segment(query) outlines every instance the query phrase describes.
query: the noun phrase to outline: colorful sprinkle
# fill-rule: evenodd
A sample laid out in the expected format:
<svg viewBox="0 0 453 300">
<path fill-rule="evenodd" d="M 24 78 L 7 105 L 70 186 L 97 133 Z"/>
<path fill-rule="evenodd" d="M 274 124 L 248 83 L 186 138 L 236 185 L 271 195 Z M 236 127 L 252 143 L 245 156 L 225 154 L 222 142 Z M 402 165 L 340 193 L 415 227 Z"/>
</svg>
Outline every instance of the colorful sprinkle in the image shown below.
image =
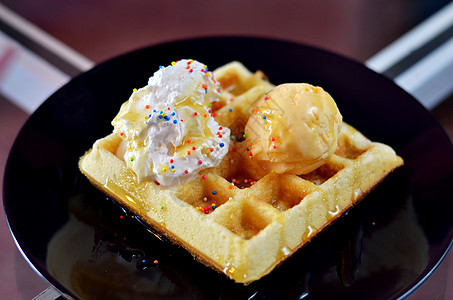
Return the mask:
<svg viewBox="0 0 453 300">
<path fill-rule="evenodd" d="M 215 195 L 218 193 L 215 191 L 213 191 L 212 194 Z"/>
<path fill-rule="evenodd" d="M 222 149 L 224 147 L 224 143 L 220 143 L 219 145 Z"/>
</svg>

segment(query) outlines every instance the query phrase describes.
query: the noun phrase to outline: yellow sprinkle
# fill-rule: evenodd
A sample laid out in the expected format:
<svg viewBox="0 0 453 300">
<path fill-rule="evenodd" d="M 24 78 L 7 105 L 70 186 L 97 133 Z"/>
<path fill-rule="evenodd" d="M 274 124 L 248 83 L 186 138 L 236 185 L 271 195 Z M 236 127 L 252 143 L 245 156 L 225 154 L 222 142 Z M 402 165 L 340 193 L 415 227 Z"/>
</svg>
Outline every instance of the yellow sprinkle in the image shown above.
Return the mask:
<svg viewBox="0 0 453 300">
<path fill-rule="evenodd" d="M 163 116 L 161 117 L 165 117 L 166 115 L 166 113 L 164 111 L 161 115 Z"/>
<path fill-rule="evenodd" d="M 172 172 L 175 173 L 176 171 L 176 169 L 172 169 Z"/>
<path fill-rule="evenodd" d="M 136 92 L 138 90 L 135 88 L 134 87 L 133 92 Z"/>
<path fill-rule="evenodd" d="M 173 66 L 177 63 L 173 61 L 171 64 Z"/>
<path fill-rule="evenodd" d="M 162 170 L 164 172 L 166 172 L 168 170 L 167 167 L 163 167 Z"/>
</svg>

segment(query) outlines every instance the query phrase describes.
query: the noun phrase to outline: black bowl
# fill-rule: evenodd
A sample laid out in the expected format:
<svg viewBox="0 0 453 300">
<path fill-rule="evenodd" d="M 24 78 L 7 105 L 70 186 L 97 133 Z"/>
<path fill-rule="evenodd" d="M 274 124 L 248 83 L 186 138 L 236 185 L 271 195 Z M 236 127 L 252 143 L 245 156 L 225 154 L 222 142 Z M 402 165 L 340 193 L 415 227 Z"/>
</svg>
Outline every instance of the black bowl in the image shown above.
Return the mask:
<svg viewBox="0 0 453 300">
<path fill-rule="evenodd" d="M 299 298 L 316 299 L 335 298 L 382 299 L 404 297 L 418 287 L 440 263 L 452 242 L 453 221 L 453 150 L 450 140 L 435 119 L 413 98 L 389 80 L 358 63 L 322 50 L 289 42 L 256 38 L 210 38 L 182 41 L 150 47 L 112 59 L 79 76 L 52 95 L 29 119 L 17 137 L 8 159 L 4 182 L 4 205 L 11 230 L 22 252 L 33 267 L 62 293 L 75 298 L 191 298 L 252 299 Z M 394 172 L 356 206 L 266 277 L 247 286 L 237 284 L 197 262 L 183 249 L 171 244 L 93 187 L 79 172 L 77 166 L 78 159 L 96 140 L 112 132 L 110 122 L 134 88 L 146 85 L 148 79 L 158 67 L 183 58 L 192 58 L 207 64 L 211 70 L 233 60 L 241 61 L 252 70 L 260 69 L 276 84 L 288 82 L 306 82 L 324 87 L 336 101 L 345 121 L 359 129 L 370 139 L 391 145 L 405 159 L 405 165 Z"/>
</svg>

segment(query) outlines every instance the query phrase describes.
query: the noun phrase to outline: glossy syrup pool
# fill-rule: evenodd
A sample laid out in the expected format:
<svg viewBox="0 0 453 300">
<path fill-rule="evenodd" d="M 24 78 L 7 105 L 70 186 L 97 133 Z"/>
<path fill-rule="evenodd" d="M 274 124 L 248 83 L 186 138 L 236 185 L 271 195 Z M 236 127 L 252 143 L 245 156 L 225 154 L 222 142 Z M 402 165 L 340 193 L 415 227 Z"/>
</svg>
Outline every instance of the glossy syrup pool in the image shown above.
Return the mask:
<svg viewBox="0 0 453 300">
<path fill-rule="evenodd" d="M 48 246 L 60 251 L 54 251 L 53 261 L 62 262 L 55 277 L 66 282 L 67 288 L 79 297 L 87 299 L 104 298 L 114 299 L 132 295 L 136 299 L 146 298 L 177 299 L 191 298 L 195 295 L 201 299 L 221 298 L 226 299 L 320 299 L 327 297 L 360 298 L 364 291 L 373 287 L 372 280 L 377 277 L 389 294 L 399 289 L 397 282 L 413 280 L 417 273 L 409 264 L 400 268 L 388 261 L 389 250 L 381 251 L 376 240 L 396 243 L 404 248 L 419 247 L 420 240 L 415 242 L 406 234 L 395 234 L 394 225 L 411 223 L 415 234 L 421 237 L 410 197 L 399 194 L 388 200 L 388 190 L 399 184 L 397 176 L 391 176 L 360 203 L 291 257 L 268 276 L 247 286 L 235 283 L 198 262 L 182 248 L 173 244 L 96 189 L 84 178 L 80 178 L 77 191 L 69 201 L 72 218 L 61 230 L 63 234 L 56 234 Z M 420 257 L 414 257 L 414 265 L 420 265 Z M 394 201 L 391 205 L 382 202 L 383 196 L 388 201 Z"/>
</svg>

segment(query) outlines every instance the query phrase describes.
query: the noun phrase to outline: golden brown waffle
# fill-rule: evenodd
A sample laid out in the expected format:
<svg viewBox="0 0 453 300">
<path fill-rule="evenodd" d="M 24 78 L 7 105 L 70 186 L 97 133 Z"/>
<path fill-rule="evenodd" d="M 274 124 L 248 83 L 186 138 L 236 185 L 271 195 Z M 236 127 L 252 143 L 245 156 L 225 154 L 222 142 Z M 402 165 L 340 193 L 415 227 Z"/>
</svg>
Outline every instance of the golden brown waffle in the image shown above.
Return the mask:
<svg viewBox="0 0 453 300">
<path fill-rule="evenodd" d="M 178 244 L 183 246 L 203 263 L 225 274 L 236 282 L 249 283 L 263 277 L 353 205 L 374 187 L 390 172 L 404 162 L 388 145 L 370 141 L 351 126 L 343 124 L 339 137 L 337 150 L 327 163 L 311 173 L 302 176 L 267 173 L 250 159 L 243 137 L 244 127 L 257 99 L 273 87 L 260 72 L 252 73 L 236 61 L 217 69 L 214 73 L 223 90 L 221 100 L 213 109 L 219 124 L 230 127 L 233 139 L 229 152 L 218 167 L 204 170 L 183 184 L 166 189 L 152 181 L 137 182 L 136 176 L 115 154 L 121 139 L 114 134 L 98 140 L 90 151 L 83 156 L 79 164 L 80 169 L 94 185 L 137 214 L 151 226 Z"/>
</svg>

